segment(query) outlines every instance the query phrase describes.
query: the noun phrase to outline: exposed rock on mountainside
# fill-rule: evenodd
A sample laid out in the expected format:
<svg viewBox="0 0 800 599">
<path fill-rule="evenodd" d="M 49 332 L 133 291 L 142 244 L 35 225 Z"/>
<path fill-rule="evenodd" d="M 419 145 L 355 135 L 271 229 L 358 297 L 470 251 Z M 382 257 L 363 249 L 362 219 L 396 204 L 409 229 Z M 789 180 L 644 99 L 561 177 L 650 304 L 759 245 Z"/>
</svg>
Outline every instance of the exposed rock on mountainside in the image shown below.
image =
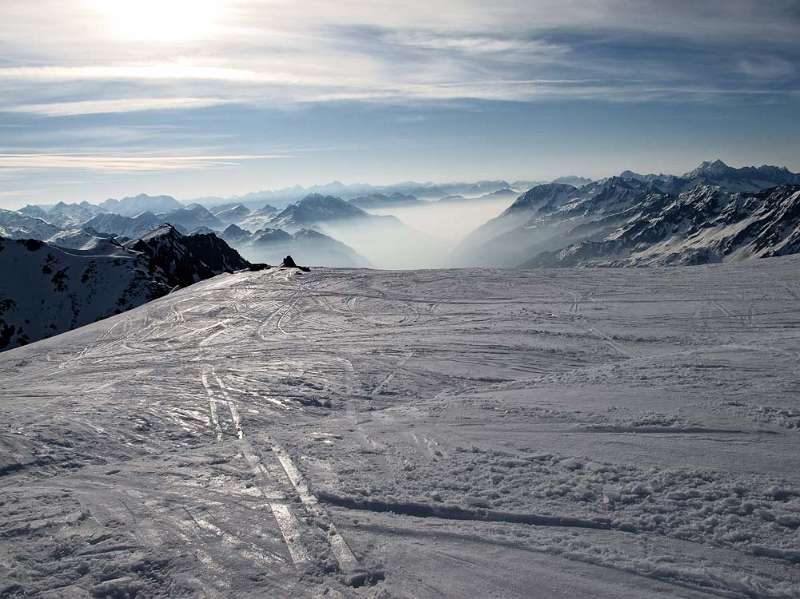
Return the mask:
<svg viewBox="0 0 800 599">
<path fill-rule="evenodd" d="M 311 270 L 307 267 L 297 265 L 291 255 L 287 255 L 283 260 L 281 264 L 281 268 L 293 268 L 298 269 L 304 272 L 308 272 Z"/>
<path fill-rule="evenodd" d="M 183 235 L 170 225 L 163 225 L 141 238 L 125 243 L 125 248 L 140 253 L 146 257 L 151 268 L 157 269 L 164 275 L 171 285 L 185 286 L 221 273 L 247 268 L 250 264 L 240 256 L 238 252 L 214 234 Z"/>
<path fill-rule="evenodd" d="M 783 168 L 767 166 L 736 169 L 716 161 L 704 163 L 682 177 L 667 175 L 641 175 L 627 170 L 619 176 L 591 183 L 579 189 L 555 184 L 536 187 L 522 195 L 506 211 L 473 232 L 454 253 L 453 263 L 510 266 L 520 265 L 644 264 L 653 263 L 696 263 L 793 252 L 792 233 L 800 221 L 786 202 L 793 204 L 793 186 L 800 185 L 800 177 Z M 746 235 L 755 235 L 750 220 L 759 223 L 758 243 L 735 234 L 737 226 L 746 229 Z M 727 241 L 711 237 L 711 231 Z M 774 210 L 784 210 L 779 217 Z"/>
<path fill-rule="evenodd" d="M 183 236 L 170 226 L 164 226 L 141 239 L 122 246 L 110 240 L 98 239 L 83 250 L 60 247 L 35 240 L 13 240 L 0 238 L 0 350 L 18 346 L 84 325 L 142 304 L 165 294 L 177 286 L 185 286 L 220 273 L 247 268 L 251 265 L 214 235 Z"/>
<path fill-rule="evenodd" d="M 654 195 L 628 211 L 626 220 L 612 232 L 597 240 L 587 240 L 554 252 L 544 253 L 528 262 L 527 266 L 559 266 L 592 265 L 616 266 L 673 264 L 695 264 L 800 253 L 800 185 L 785 185 L 754 193 L 725 193 L 717 187 L 700 185 L 676 197 L 668 195 Z"/>
</svg>

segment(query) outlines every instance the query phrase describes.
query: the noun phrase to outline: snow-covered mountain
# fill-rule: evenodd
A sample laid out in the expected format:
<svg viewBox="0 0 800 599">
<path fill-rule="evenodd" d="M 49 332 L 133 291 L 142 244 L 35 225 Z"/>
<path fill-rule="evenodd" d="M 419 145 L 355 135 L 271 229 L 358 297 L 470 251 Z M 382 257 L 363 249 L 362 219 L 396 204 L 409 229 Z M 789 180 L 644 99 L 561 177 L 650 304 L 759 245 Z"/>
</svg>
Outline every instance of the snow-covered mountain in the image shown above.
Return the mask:
<svg viewBox="0 0 800 599">
<path fill-rule="evenodd" d="M 682 179 L 689 180 L 684 189 L 694 187 L 699 184 L 715 185 L 729 191 L 735 191 L 752 192 L 779 185 L 800 185 L 800 174 L 793 173 L 784 167 L 765 165 L 758 167 L 750 166 L 739 168 L 730 167 L 721 160 L 703 162 L 695 169 L 683 175 Z"/>
<path fill-rule="evenodd" d="M 250 209 L 241 204 L 236 204 L 232 206 L 218 207 L 210 211 L 218 220 L 225 224 L 232 224 L 240 222 L 249 216 L 252 212 Z"/>
<path fill-rule="evenodd" d="M 584 177 L 571 175 L 567 176 L 562 176 L 555 179 L 551 181 L 551 183 L 558 184 L 565 184 L 573 186 L 579 188 L 592 183 L 592 179 Z"/>
<path fill-rule="evenodd" d="M 109 199 L 101 203 L 99 207 L 108 212 L 111 212 L 125 216 L 135 216 L 143 212 L 164 213 L 183 208 L 183 205 L 173 197 L 168 195 L 151 196 L 146 194 L 140 194 L 136 196 L 126 197 L 119 200 L 115 199 Z"/>
<path fill-rule="evenodd" d="M 88 250 L 96 247 L 103 242 L 113 238 L 113 236 L 103 235 L 88 227 L 77 227 L 75 228 L 62 230 L 44 240 L 49 244 L 63 248 Z"/>
<path fill-rule="evenodd" d="M 183 236 L 170 226 L 165 226 L 123 246 L 108 239 L 96 239 L 84 249 L 70 249 L 31 239 L 23 240 L 0 239 L 0 350 L 18 346 L 73 329 L 142 304 L 167 293 L 177 286 L 185 286 L 220 273 L 250 267 L 249 263 L 214 235 Z"/>
<path fill-rule="evenodd" d="M 244 218 L 234 223 L 250 231 L 254 231 L 265 227 L 278 211 L 276 208 L 268 204 L 263 206 L 252 211 Z"/>
<path fill-rule="evenodd" d="M 347 245 L 316 230 L 302 229 L 289 233 L 281 229 L 267 228 L 259 230 L 252 234 L 236 225 L 231 225 L 222 232 L 221 236 L 225 241 L 238 250 L 251 261 L 279 264 L 285 255 L 291 255 L 304 264 L 315 266 L 346 267 L 370 267 L 369 261 Z"/>
<path fill-rule="evenodd" d="M 247 243 L 251 237 L 251 232 L 235 224 L 231 224 L 222 231 L 218 236 L 227 242 L 229 245 L 233 245 Z"/>
<path fill-rule="evenodd" d="M 206 227 L 212 230 L 221 230 L 225 227 L 225 223 L 218 218 L 206 208 L 198 204 L 193 204 L 169 212 L 157 215 L 162 223 L 169 223 L 182 230 L 191 232 L 201 227 Z"/>
<path fill-rule="evenodd" d="M 146 256 L 151 268 L 157 269 L 164 274 L 172 285 L 185 286 L 221 273 L 247 268 L 250 264 L 224 241 L 212 233 L 188 235 L 183 235 L 171 225 L 164 224 L 139 239 L 128 241 L 123 247 Z"/>
<path fill-rule="evenodd" d="M 753 193 L 732 193 L 723 191 L 717 186 L 699 185 L 693 189 L 676 196 L 655 193 L 625 213 L 623 222 L 601 238 L 583 241 L 554 252 L 542 254 L 528 262 L 527 266 L 570 266 L 581 265 L 624 266 L 694 264 L 786 255 L 800 252 L 800 185 L 785 185 Z"/>
<path fill-rule="evenodd" d="M 367 220 L 373 218 L 368 213 L 338 197 L 318 194 L 312 194 L 307 196 L 300 201 L 290 205 L 276 215 L 269 221 L 270 227 L 290 231 L 294 231 L 321 223 L 335 221 Z"/>
<path fill-rule="evenodd" d="M 490 220 L 466 237 L 453 252 L 452 259 L 455 265 L 475 265 L 486 266 L 495 265 L 512 266 L 522 261 L 531 254 L 536 246 L 558 238 L 561 227 L 554 222 L 543 225 L 537 230 L 535 216 L 539 210 L 548 213 L 554 212 L 575 195 L 579 190 L 571 185 L 552 183 L 537 186 L 520 195 L 514 203 L 496 218 Z"/>
<path fill-rule="evenodd" d="M 59 232 L 60 228 L 38 217 L 30 216 L 28 214 L 10 210 L 0 209 L 0 237 L 4 237 L 14 239 L 25 239 L 29 238 L 38 239 L 46 239 Z"/>
<path fill-rule="evenodd" d="M 112 213 L 104 213 L 98 215 L 84 223 L 84 227 L 88 227 L 104 234 L 133 239 L 138 238 L 152 230 L 165 222 L 163 218 L 156 215 L 151 212 L 144 212 L 133 217 Z"/>
<path fill-rule="evenodd" d="M 20 213 L 42 219 L 60 228 L 68 228 L 78 226 L 95 216 L 106 211 L 99 206 L 84 201 L 80 203 L 70 203 L 60 202 L 52 206 L 45 207 L 28 205 L 19 210 Z"/>
<path fill-rule="evenodd" d="M 452 203 L 475 202 L 479 203 L 481 202 L 501 200 L 509 200 L 519 196 L 518 192 L 510 188 L 506 187 L 495 191 L 478 196 L 468 197 L 458 194 L 445 196 L 439 199 L 438 203 L 443 204 Z"/>
<path fill-rule="evenodd" d="M 697 199 L 713 188 L 725 206 L 733 204 L 745 206 L 734 211 L 740 220 L 756 216 L 749 210 L 768 211 L 752 194 L 783 185 L 776 194 L 786 193 L 790 185 L 800 185 L 800 176 L 785 169 L 772 166 L 732 168 L 720 161 L 705 162 L 684 176 L 639 174 L 627 170 L 619 176 L 592 182 L 580 188 L 558 184 L 535 187 L 518 198 L 511 207 L 470 234 L 453 253 L 452 262 L 457 265 L 580 264 L 587 262 L 616 263 L 617 257 L 606 255 L 614 248 L 624 254 L 620 260 L 626 263 L 705 261 L 722 259 L 736 251 L 702 247 L 702 236 L 691 241 L 696 257 L 688 258 L 683 250 L 675 249 L 676 256 L 670 259 L 664 258 L 667 249 L 628 260 L 629 248 L 622 243 L 635 219 L 656 219 L 662 228 L 676 227 L 674 235 L 686 235 L 676 240 L 683 243 L 698 231 L 686 229 L 675 213 L 661 214 L 657 210 L 666 205 L 682 206 L 681 219 L 690 211 L 695 227 L 707 229 L 718 226 L 717 215 L 701 210 Z M 763 248 L 751 252 L 743 250 L 735 255 L 763 255 Z M 774 227 L 794 227 L 790 217 Z M 752 198 L 745 202 L 740 195 L 746 191 Z M 647 228 L 646 223 L 637 222 L 635 228 Z M 775 194 L 765 194 L 767 198 L 775 199 Z"/>
</svg>

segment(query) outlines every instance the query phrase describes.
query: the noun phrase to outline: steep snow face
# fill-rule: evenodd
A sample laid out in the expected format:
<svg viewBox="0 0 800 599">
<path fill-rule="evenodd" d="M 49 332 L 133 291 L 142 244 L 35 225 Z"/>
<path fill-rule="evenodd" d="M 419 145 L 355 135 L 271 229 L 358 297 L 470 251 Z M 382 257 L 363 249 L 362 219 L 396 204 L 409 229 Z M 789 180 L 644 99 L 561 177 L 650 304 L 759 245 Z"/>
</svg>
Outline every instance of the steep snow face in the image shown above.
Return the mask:
<svg viewBox="0 0 800 599">
<path fill-rule="evenodd" d="M 21 345 L 70 330 L 142 304 L 167 292 L 170 288 L 166 279 L 149 271 L 147 261 L 136 253 L 128 252 L 117 246 L 81 251 L 56 247 L 36 240 L 12 240 L 0 238 L 0 318 L 0 350 Z"/>
<path fill-rule="evenodd" d="M 800 420 L 798 397 L 800 255 L 692 268 L 386 271 L 313 269 L 308 273 L 277 269 L 221 275 L 104 321 L 0 355 L 0 573 L 4 594 L 38 597 L 473 597 L 593 599 L 793 599 L 799 596 Z"/>
<path fill-rule="evenodd" d="M 529 262 L 528 266 L 612 265 L 693 264 L 783 255 L 800 252 L 800 186 L 782 186 L 751 194 L 728 194 L 715 187 L 702 185 L 678 196 L 656 196 L 631 210 L 620 226 L 600 239 L 584 241 L 538 257 Z"/>
<path fill-rule="evenodd" d="M 166 195 L 154 196 L 150 196 L 146 194 L 139 194 L 138 196 L 126 197 L 120 200 L 112 199 L 108 199 L 100 204 L 100 208 L 106 211 L 111 212 L 125 216 L 135 216 L 144 212 L 161 213 L 166 213 L 183 208 L 183 205 L 171 196 Z"/>
<path fill-rule="evenodd" d="M 108 238 L 102 236 L 92 229 L 82 228 L 74 228 L 61 231 L 44 240 L 49 244 L 58 246 L 63 248 L 85 250 L 93 249 L 104 243 L 110 242 Z"/>
<path fill-rule="evenodd" d="M 47 239 L 58 232 L 59 228 L 48 222 L 40 218 L 30 216 L 14 211 L 0 209 L 0 236 L 13 239 Z"/>
<path fill-rule="evenodd" d="M 0 351 L 60 333 L 131 308 L 162 295 L 174 288 L 185 286 L 221 273 L 242 269 L 251 266 L 238 253 L 213 234 L 184 236 L 169 226 L 164 226 L 125 246 L 111 240 L 92 237 L 84 242 L 81 249 L 70 249 L 34 240 L 14 241 L 0 238 Z"/>
</svg>

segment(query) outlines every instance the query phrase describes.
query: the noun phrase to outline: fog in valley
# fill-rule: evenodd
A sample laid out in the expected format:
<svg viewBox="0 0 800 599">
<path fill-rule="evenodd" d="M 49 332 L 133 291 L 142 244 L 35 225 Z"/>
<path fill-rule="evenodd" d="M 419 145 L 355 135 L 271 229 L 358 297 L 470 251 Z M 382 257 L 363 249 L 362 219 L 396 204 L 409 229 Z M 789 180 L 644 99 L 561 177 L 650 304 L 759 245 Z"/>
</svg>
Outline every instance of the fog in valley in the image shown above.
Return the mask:
<svg viewBox="0 0 800 599">
<path fill-rule="evenodd" d="M 500 200 L 466 199 L 462 201 L 445 201 L 429 202 L 410 207 L 395 207 L 367 210 L 370 214 L 387 217 L 386 222 L 367 227 L 341 222 L 334 222 L 326 225 L 321 229 L 356 250 L 360 255 L 365 256 L 374 268 L 397 269 L 441 268 L 452 265 L 451 252 L 467 235 L 488 220 L 497 216 L 512 203 L 513 199 Z M 396 220 L 405 226 L 398 227 Z"/>
</svg>

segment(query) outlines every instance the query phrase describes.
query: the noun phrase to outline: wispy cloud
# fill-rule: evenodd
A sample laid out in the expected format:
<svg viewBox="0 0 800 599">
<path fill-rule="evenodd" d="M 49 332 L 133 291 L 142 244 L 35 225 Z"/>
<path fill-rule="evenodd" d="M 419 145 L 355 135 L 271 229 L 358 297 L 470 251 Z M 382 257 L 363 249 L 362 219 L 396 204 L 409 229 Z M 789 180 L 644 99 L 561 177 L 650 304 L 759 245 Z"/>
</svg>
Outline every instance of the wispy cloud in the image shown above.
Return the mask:
<svg viewBox="0 0 800 599">
<path fill-rule="evenodd" d="M 399 7 L 386 1 L 347 0 L 334 4 L 317 0 L 301 4 L 286 0 L 220 0 L 181 18 L 191 3 L 180 0 L 159 22 L 159 37 L 142 44 L 127 21 L 142 23 L 159 15 L 159 2 L 43 1 L 47 9 L 13 0 L 0 9 L 0 39 L 7 40 L 0 78 L 10 86 L 4 102 L 7 109 L 51 116 L 164 109 L 192 109 L 226 101 L 271 108 L 289 102 L 361 101 L 368 102 L 409 99 L 445 100 L 462 99 L 524 101 L 560 96 L 617 100 L 628 92 L 631 102 L 649 98 L 639 88 L 676 87 L 671 97 L 681 97 L 679 90 L 702 86 L 730 94 L 731 89 L 747 90 L 756 79 L 780 80 L 776 94 L 800 86 L 793 64 L 800 57 L 795 39 L 798 16 L 785 3 L 736 0 L 728 2 L 664 3 L 653 0 L 606 0 L 591 3 L 496 1 L 491 6 L 472 0 L 449 0 L 439 3 L 411 0 Z M 80 97 L 51 99 L 53 82 L 83 83 L 69 90 Z M 203 14 L 214 15 L 207 28 L 196 22 Z M 92 21 L 108 26 L 87 29 Z"/>
<path fill-rule="evenodd" d="M 244 161 L 286 159 L 291 155 L 222 155 L 148 156 L 36 153 L 0 153 L 0 169 L 69 169 L 118 172 L 142 172 L 202 169 L 237 165 Z"/>
<path fill-rule="evenodd" d="M 194 109 L 210 107 L 228 103 L 228 101 L 220 98 L 133 98 L 129 99 L 99 100 L 88 100 L 68 102 L 60 102 L 14 106 L 5 109 L 0 105 L 0 111 L 17 112 L 45 116 L 69 116 L 99 114 L 107 114 L 156 110 Z"/>
</svg>

